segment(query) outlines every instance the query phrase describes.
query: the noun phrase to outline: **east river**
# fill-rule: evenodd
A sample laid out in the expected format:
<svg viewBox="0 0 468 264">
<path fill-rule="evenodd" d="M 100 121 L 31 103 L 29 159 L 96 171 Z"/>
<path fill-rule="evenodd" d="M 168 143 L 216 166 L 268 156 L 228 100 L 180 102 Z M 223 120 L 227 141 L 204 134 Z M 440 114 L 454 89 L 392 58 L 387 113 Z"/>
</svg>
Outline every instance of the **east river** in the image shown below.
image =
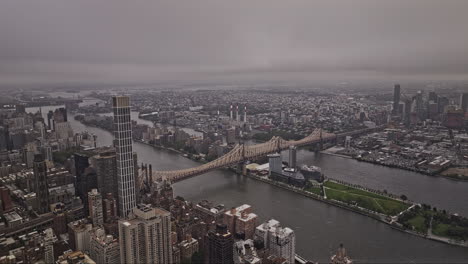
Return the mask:
<svg viewBox="0 0 468 264">
<path fill-rule="evenodd" d="M 296 232 L 296 252 L 309 260 L 329 263 L 329 259 L 340 243 L 344 244 L 349 254 L 356 262 L 389 263 L 468 263 L 468 249 L 432 241 L 401 232 L 373 219 L 339 208 L 245 177 L 237 175 L 232 172 L 220 169 L 195 177 L 174 184 L 175 194 L 195 202 L 205 199 L 231 207 L 246 203 L 251 205 L 262 221 L 272 218 L 279 220 L 283 226 L 291 227 Z M 306 150 L 300 150 L 297 155 L 299 164 L 311 164 L 321 167 L 326 176 L 397 194 L 405 194 L 413 201 L 430 204 L 442 209 L 468 216 L 468 183 L 455 181 L 439 177 L 433 177 L 403 170 L 390 168 L 325 154 L 315 154 Z M 141 143 L 134 143 L 134 150 L 138 155 L 139 162 L 152 164 L 155 170 L 168 170 L 194 167 L 200 164 L 170 151 L 158 149 Z M 112 145 L 112 134 L 102 129 L 86 126 L 74 120 L 73 116 L 69 115 L 69 120 L 75 132 L 88 131 L 97 135 L 98 146 Z M 43 114 L 56 107 L 42 107 Z M 140 122 L 146 122 L 133 113 L 132 118 Z M 287 159 L 287 153 L 283 153 L 283 158 Z M 31 107 L 29 111 L 37 111 Z"/>
</svg>

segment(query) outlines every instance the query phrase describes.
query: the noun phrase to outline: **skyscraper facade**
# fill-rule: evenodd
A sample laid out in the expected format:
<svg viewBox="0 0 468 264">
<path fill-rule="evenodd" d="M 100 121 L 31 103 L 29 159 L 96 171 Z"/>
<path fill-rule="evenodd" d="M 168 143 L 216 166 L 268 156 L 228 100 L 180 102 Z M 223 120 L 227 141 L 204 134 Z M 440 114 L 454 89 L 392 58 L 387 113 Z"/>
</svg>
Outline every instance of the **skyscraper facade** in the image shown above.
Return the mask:
<svg viewBox="0 0 468 264">
<path fill-rule="evenodd" d="M 460 97 L 460 107 L 464 113 L 468 112 L 468 93 L 462 93 Z"/>
<path fill-rule="evenodd" d="M 149 205 L 141 205 L 133 209 L 133 213 L 126 219 L 119 220 L 120 263 L 144 263 L 167 264 L 172 263 L 171 228 L 171 216 L 169 212 L 159 208 L 153 208 Z"/>
<path fill-rule="evenodd" d="M 103 200 L 103 212 L 104 222 L 108 222 L 111 221 L 117 217 L 117 208 L 116 201 L 112 193 L 107 193 L 105 198 Z"/>
<path fill-rule="evenodd" d="M 101 194 L 96 190 L 98 189 L 93 189 L 88 193 L 88 197 L 89 215 L 90 217 L 94 226 L 102 226 L 103 224 L 103 211 L 102 198 Z"/>
<path fill-rule="evenodd" d="M 90 244 L 90 256 L 96 263 L 103 264 L 116 264 L 121 263 L 120 261 L 119 240 L 111 235 L 106 235 L 103 229 L 97 229 L 91 233 Z"/>
<path fill-rule="evenodd" d="M 34 182 L 33 187 L 34 185 L 34 192 L 36 193 L 38 208 L 38 213 L 41 214 L 47 213 L 49 210 L 49 197 L 47 179 L 47 166 L 42 154 L 36 154 L 34 158 L 33 167 Z"/>
<path fill-rule="evenodd" d="M 116 153 L 114 149 L 108 149 L 110 150 L 103 151 L 96 155 L 90 158 L 90 162 L 96 171 L 97 179 L 97 188 L 101 194 L 106 194 L 111 193 L 117 199 L 118 195 L 117 170 Z"/>
<path fill-rule="evenodd" d="M 211 231 L 207 236 L 208 239 L 207 244 L 207 262 L 211 264 L 219 263 L 226 264 L 234 263 L 233 260 L 233 248 L 234 242 L 233 235 L 228 231 L 228 227 L 223 224 L 218 224 L 215 231 Z"/>
<path fill-rule="evenodd" d="M 268 155 L 269 161 L 269 172 L 271 176 L 271 173 L 276 173 L 281 174 L 282 172 L 282 164 L 281 155 L 277 153 L 272 154 Z"/>
<path fill-rule="evenodd" d="M 269 252 L 269 253 L 286 259 L 287 263 L 291 264 L 295 263 L 295 235 L 293 230 L 289 228 L 282 228 L 277 220 L 272 219 L 257 227 L 255 231 L 255 240 L 262 241 L 264 246 Z"/>
<path fill-rule="evenodd" d="M 123 96 L 118 96 L 111 98 L 113 99 L 114 131 L 114 145 L 116 149 L 117 173 L 118 195 L 118 206 L 119 216 L 123 217 L 127 217 L 128 215 L 136 205 L 135 184 L 135 174 L 133 154 L 132 143 L 132 132 L 130 112 L 130 104 L 129 97 Z"/>
</svg>

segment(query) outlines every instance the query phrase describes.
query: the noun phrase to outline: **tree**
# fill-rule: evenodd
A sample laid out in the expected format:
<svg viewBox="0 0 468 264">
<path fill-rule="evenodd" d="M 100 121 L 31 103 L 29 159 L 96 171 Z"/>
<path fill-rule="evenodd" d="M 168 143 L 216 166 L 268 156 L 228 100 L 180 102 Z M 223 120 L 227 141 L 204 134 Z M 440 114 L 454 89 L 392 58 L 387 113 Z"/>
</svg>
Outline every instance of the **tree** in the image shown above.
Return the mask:
<svg viewBox="0 0 468 264">
<path fill-rule="evenodd" d="M 403 195 L 400 196 L 401 200 L 406 201 L 407 200 L 407 196 L 403 194 Z"/>
</svg>

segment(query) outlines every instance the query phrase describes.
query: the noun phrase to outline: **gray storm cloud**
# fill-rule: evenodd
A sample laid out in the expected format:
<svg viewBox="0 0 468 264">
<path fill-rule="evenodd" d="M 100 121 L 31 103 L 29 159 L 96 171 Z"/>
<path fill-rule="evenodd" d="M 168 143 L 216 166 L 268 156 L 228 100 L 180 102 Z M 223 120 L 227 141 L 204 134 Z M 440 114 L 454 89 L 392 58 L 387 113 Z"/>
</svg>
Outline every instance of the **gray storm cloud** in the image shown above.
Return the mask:
<svg viewBox="0 0 468 264">
<path fill-rule="evenodd" d="M 0 84 L 44 82 L 105 82 L 148 81 L 167 79 L 233 78 L 258 75 L 262 77 L 303 76 L 378 78 L 401 78 L 411 76 L 449 78 L 466 78 L 468 74 L 468 1 L 435 0 L 347 1 L 286 1 L 268 0 L 246 1 L 201 0 L 187 1 L 160 1 L 86 0 L 74 1 L 52 0 L 30 1 L 2 0 L 0 6 Z"/>
</svg>

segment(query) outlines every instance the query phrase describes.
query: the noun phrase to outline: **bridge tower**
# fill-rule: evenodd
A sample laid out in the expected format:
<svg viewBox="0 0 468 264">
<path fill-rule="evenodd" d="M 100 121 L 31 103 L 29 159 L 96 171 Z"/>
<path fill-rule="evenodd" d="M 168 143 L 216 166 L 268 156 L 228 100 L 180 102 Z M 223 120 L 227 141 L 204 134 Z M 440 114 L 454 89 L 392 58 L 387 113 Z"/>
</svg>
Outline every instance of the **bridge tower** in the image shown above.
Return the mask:
<svg viewBox="0 0 468 264">
<path fill-rule="evenodd" d="M 276 151 L 277 153 L 281 153 L 281 139 L 282 138 L 278 137 L 276 139 Z"/>
<path fill-rule="evenodd" d="M 323 148 L 323 139 L 322 132 L 323 130 L 321 126 L 320 129 L 320 137 L 319 150 L 321 151 Z"/>
<path fill-rule="evenodd" d="M 242 148 L 241 151 L 241 158 L 240 162 L 239 162 L 237 167 L 237 171 L 243 175 L 246 176 L 247 173 L 246 164 L 247 161 L 245 159 L 245 146 L 244 142 L 239 142 Z"/>
</svg>

